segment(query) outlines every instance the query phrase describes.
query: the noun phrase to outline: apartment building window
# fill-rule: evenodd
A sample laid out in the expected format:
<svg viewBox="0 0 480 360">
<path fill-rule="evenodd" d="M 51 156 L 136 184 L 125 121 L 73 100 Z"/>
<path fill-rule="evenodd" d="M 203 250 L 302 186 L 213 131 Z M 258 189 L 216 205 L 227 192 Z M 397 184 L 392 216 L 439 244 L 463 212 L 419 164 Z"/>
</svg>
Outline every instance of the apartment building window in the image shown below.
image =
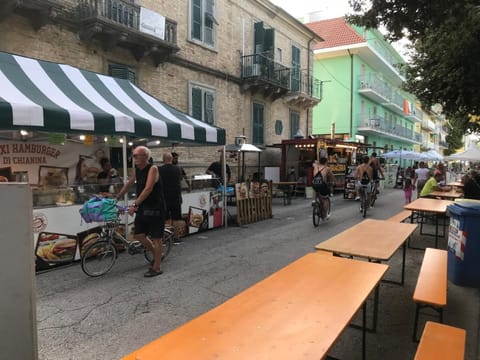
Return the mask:
<svg viewBox="0 0 480 360">
<path fill-rule="evenodd" d="M 109 64 L 108 67 L 108 75 L 116 78 L 125 79 L 130 81 L 135 84 L 136 84 L 137 80 L 136 79 L 136 74 L 135 70 L 127 66 L 119 64 Z"/>
<path fill-rule="evenodd" d="M 215 90 L 202 87 L 197 85 L 191 84 L 189 93 L 190 95 L 190 113 L 193 117 L 197 119 L 205 122 L 209 124 L 215 124 Z"/>
<path fill-rule="evenodd" d="M 299 91 L 300 89 L 300 67 L 301 69 L 300 60 L 300 50 L 297 46 L 292 46 L 291 71 L 291 87 L 292 91 Z"/>
<path fill-rule="evenodd" d="M 276 61 L 279 63 L 283 63 L 283 57 L 282 50 L 281 48 L 277 48 L 277 49 L 276 53 L 277 51 Z"/>
<path fill-rule="evenodd" d="M 218 23 L 215 17 L 215 0 L 190 0 L 190 39 L 210 47 L 215 47 L 216 39 L 216 27 Z"/>
<path fill-rule="evenodd" d="M 300 115 L 298 112 L 292 111 L 290 113 L 290 138 L 293 139 L 294 139 L 300 127 Z"/>
<path fill-rule="evenodd" d="M 253 103 L 252 120 L 252 144 L 263 145 L 264 143 L 264 125 L 265 121 L 264 116 L 264 105 L 259 103 Z"/>
</svg>

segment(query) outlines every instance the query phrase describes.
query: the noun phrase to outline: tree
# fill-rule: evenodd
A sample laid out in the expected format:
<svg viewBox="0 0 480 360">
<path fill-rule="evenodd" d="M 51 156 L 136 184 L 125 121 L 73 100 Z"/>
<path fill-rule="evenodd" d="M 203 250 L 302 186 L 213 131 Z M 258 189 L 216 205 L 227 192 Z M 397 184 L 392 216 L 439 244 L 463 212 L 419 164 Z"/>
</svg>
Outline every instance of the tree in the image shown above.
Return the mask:
<svg viewBox="0 0 480 360">
<path fill-rule="evenodd" d="M 349 0 L 351 7 L 357 14 L 349 16 L 348 20 L 358 25 L 373 28 L 385 27 L 388 32 L 387 39 L 393 41 L 408 37 L 412 45 L 411 61 L 406 70 L 407 80 L 404 89 L 416 95 L 426 108 L 437 103 L 441 103 L 447 118 L 454 117 L 458 120 L 458 124 L 464 132 L 480 130 L 480 100 L 480 0 L 422 0 L 418 1 L 404 0 L 370 0 L 371 7 L 367 8 L 366 0 Z"/>
</svg>

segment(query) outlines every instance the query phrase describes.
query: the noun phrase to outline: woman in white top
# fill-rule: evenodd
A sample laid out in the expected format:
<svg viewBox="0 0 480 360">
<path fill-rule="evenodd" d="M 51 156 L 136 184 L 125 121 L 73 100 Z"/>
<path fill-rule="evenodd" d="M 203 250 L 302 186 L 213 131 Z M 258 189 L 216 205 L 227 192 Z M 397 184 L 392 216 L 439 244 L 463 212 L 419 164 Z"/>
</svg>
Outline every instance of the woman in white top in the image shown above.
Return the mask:
<svg viewBox="0 0 480 360">
<path fill-rule="evenodd" d="M 420 197 L 420 194 L 426 182 L 430 176 L 430 171 L 426 165 L 422 160 L 419 164 L 419 168 L 415 170 L 413 185 L 416 187 L 417 193 L 417 198 Z"/>
</svg>

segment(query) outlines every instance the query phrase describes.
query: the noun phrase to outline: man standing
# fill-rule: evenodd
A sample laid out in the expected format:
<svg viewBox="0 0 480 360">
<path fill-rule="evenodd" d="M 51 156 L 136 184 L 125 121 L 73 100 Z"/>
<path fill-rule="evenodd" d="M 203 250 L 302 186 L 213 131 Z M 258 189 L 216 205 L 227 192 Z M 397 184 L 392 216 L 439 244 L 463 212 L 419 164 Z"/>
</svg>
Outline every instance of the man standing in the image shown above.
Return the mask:
<svg viewBox="0 0 480 360">
<path fill-rule="evenodd" d="M 181 243 L 176 230 L 175 222 L 181 220 L 181 206 L 182 202 L 181 189 L 181 184 L 182 174 L 180 168 L 172 163 L 173 157 L 171 153 L 167 152 L 163 154 L 163 163 L 164 165 L 159 168 L 160 177 L 162 178 L 164 194 L 166 206 L 166 219 L 170 220 L 175 230 L 174 244 L 179 244 Z"/>
<path fill-rule="evenodd" d="M 419 166 L 419 168 L 415 170 L 413 184 L 417 190 L 417 198 L 419 198 L 423 188 L 430 175 L 430 172 L 424 161 L 420 161 Z"/>
<path fill-rule="evenodd" d="M 142 243 L 145 248 L 154 254 L 154 261 L 150 268 L 144 275 L 146 277 L 153 277 L 162 274 L 161 266 L 163 237 L 165 221 L 165 203 L 163 193 L 162 181 L 159 174 L 158 167 L 149 162 L 151 156 L 151 152 L 147 147 L 139 146 L 133 150 L 133 157 L 135 164 L 134 172 L 127 182 L 117 195 L 117 199 L 121 199 L 128 190 L 131 185 L 136 181 L 136 191 L 137 197 L 134 203 L 129 206 L 128 213 L 131 216 L 136 213 L 135 219 L 134 238 Z M 150 234 L 151 240 L 146 236 Z"/>
<path fill-rule="evenodd" d="M 191 191 L 191 187 L 190 182 L 186 174 L 186 173 L 182 167 L 178 165 L 178 160 L 179 156 L 178 153 L 174 152 L 172 152 L 172 164 L 179 167 L 180 171 L 181 171 L 182 179 L 184 179 L 188 186 L 189 191 Z"/>
</svg>

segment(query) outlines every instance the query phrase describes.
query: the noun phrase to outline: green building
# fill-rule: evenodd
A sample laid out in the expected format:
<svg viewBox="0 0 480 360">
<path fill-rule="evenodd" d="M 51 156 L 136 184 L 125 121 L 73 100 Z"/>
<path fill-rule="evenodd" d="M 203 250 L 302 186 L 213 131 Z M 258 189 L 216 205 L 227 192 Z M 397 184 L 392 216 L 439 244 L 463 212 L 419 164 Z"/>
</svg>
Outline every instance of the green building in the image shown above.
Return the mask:
<svg viewBox="0 0 480 360">
<path fill-rule="evenodd" d="M 421 130 L 423 114 L 412 94 L 405 93 L 401 88 L 405 78 L 402 72 L 403 57 L 387 42 L 379 31 L 374 29 L 369 30 L 346 23 L 344 17 L 313 22 L 305 24 L 312 30 L 325 40 L 314 47 L 314 76 L 323 82 L 323 99 L 313 110 L 312 135 L 333 136 L 339 139 L 364 142 L 385 150 L 402 149 L 419 151 L 422 140 Z"/>
</svg>

